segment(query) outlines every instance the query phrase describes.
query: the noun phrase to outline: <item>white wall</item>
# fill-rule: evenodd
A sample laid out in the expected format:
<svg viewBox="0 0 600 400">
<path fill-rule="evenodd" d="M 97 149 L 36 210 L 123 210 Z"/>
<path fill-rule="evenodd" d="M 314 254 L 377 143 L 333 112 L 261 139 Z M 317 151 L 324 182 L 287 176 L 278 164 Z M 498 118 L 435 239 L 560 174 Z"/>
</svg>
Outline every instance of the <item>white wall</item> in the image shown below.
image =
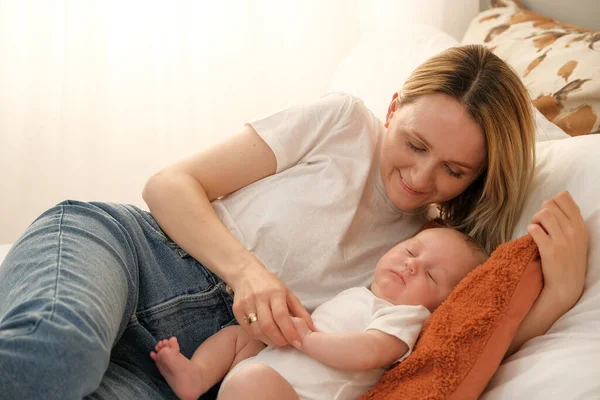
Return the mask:
<svg viewBox="0 0 600 400">
<path fill-rule="evenodd" d="M 66 198 L 132 203 L 144 207 L 141 192 L 146 179 L 154 172 L 177 159 L 200 150 L 240 129 L 244 122 L 292 104 L 313 99 L 325 93 L 336 67 L 367 29 L 379 29 L 389 23 L 427 22 L 446 30 L 460 39 L 468 21 L 477 10 L 478 0 L 424 0 L 416 4 L 411 0 L 278 0 L 176 1 L 56 0 L 51 2 L 16 0 L 0 0 L 0 243 L 12 242 L 41 211 Z"/>
<path fill-rule="evenodd" d="M 126 202 L 143 206 L 141 191 L 146 179 L 164 165 L 199 150 L 240 129 L 244 122 L 283 107 L 314 98 L 324 93 L 335 68 L 359 37 L 357 9 L 351 1 L 287 2 L 271 1 L 203 2 L 95 2 L 61 1 L 47 2 L 0 1 L 0 208 L 0 243 L 13 241 L 41 211 L 66 198 Z"/>
</svg>

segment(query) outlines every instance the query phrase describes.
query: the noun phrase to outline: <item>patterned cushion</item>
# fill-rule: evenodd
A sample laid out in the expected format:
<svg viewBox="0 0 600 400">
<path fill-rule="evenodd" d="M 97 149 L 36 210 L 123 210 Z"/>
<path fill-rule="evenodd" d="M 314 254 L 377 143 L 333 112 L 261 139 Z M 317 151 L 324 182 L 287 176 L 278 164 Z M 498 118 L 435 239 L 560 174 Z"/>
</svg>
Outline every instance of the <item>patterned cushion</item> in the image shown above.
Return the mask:
<svg viewBox="0 0 600 400">
<path fill-rule="evenodd" d="M 463 39 L 462 44 L 480 43 L 487 46 L 513 67 L 527 87 L 534 104 L 547 118 L 572 136 L 600 132 L 600 32 L 561 23 L 548 17 L 534 13 L 524 8 L 518 0 L 492 0 L 491 8 L 480 13 L 471 23 Z"/>
</svg>

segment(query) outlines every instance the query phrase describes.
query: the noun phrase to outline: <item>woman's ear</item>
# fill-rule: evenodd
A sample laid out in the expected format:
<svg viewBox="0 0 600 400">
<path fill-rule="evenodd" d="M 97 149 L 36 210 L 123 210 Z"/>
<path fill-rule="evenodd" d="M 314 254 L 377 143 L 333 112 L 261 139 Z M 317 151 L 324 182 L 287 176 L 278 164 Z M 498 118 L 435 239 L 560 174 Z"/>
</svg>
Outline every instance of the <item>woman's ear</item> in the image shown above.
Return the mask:
<svg viewBox="0 0 600 400">
<path fill-rule="evenodd" d="M 388 128 L 391 120 L 395 111 L 396 111 L 398 104 L 397 97 L 398 99 L 398 93 L 394 93 L 392 100 L 389 105 L 386 117 L 385 127 Z"/>
</svg>

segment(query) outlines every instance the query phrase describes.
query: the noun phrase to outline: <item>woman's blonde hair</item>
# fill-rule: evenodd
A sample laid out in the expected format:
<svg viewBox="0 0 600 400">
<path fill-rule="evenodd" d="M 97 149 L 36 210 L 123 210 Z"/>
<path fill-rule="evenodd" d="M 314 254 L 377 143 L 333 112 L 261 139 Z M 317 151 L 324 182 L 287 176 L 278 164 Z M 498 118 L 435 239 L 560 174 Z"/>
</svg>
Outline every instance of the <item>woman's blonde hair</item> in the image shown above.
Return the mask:
<svg viewBox="0 0 600 400">
<path fill-rule="evenodd" d="M 489 252 L 509 239 L 524 201 L 535 168 L 535 136 L 533 110 L 527 90 L 509 65 L 483 46 L 479 45 L 468 45 L 448 49 L 424 62 L 411 74 L 399 93 L 398 106 L 413 102 L 420 96 L 438 93 L 447 95 L 464 105 L 472 119 L 480 126 L 484 134 L 487 154 L 485 164 L 478 178 L 459 196 L 440 204 L 440 216 L 448 226 L 458 229 L 476 240 Z"/>
</svg>

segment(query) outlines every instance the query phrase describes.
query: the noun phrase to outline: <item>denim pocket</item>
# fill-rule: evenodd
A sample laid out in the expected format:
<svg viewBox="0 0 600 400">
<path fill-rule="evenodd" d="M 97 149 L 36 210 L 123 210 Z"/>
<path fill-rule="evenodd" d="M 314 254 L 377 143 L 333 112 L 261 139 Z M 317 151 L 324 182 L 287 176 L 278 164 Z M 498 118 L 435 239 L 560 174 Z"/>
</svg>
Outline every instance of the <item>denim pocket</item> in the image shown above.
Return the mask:
<svg viewBox="0 0 600 400">
<path fill-rule="evenodd" d="M 158 340 L 173 336 L 177 337 L 183 354 L 189 357 L 200 343 L 224 327 L 236 322 L 224 295 L 224 284 L 221 282 L 208 291 L 192 294 L 181 295 L 137 313 L 133 316 L 129 324 L 139 322 L 153 336 Z"/>
</svg>

